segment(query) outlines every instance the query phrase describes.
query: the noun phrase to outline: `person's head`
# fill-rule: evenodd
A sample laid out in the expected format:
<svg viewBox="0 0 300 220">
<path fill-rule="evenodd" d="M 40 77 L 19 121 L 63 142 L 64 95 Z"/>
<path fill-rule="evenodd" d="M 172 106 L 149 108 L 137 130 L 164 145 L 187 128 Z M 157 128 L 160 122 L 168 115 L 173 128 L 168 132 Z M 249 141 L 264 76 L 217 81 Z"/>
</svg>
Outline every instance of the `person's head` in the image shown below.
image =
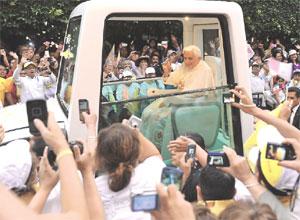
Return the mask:
<svg viewBox="0 0 300 220">
<path fill-rule="evenodd" d="M 147 67 L 145 73 L 145 77 L 148 78 L 152 78 L 156 76 L 156 73 L 154 67 Z"/>
<path fill-rule="evenodd" d="M 212 213 L 211 212 L 209 208 L 205 206 L 199 205 L 198 204 L 193 206 L 194 210 L 194 215 L 195 213 L 196 220 L 217 220 L 217 217 Z"/>
<path fill-rule="evenodd" d="M 294 108 L 296 106 L 300 104 L 300 89 L 296 87 L 291 87 L 289 88 L 288 89 L 287 100 L 289 101 L 293 101 L 292 107 Z"/>
<path fill-rule="evenodd" d="M 136 66 L 142 69 L 146 69 L 148 67 L 150 59 L 149 56 L 142 56 L 138 58 L 136 62 Z"/>
<path fill-rule="evenodd" d="M 153 54 L 151 57 L 151 62 L 152 66 L 158 65 L 159 63 L 159 56 L 157 54 Z"/>
<path fill-rule="evenodd" d="M 262 60 L 261 56 L 257 55 L 254 55 L 252 59 L 253 63 L 255 62 L 259 64 L 263 63 L 262 62 Z"/>
<path fill-rule="evenodd" d="M 131 70 L 132 68 L 132 64 L 130 60 L 125 60 L 122 62 L 123 68 L 123 69 L 127 69 Z"/>
<path fill-rule="evenodd" d="M 253 74 L 257 76 L 258 76 L 260 71 L 260 65 L 256 62 L 255 61 L 252 65 L 252 74 Z"/>
<path fill-rule="evenodd" d="M 200 172 L 202 172 L 198 169 L 193 172 L 192 171 L 186 180 L 181 192 L 185 195 L 184 196 L 185 200 L 189 202 L 196 202 L 197 200 L 197 193 L 196 186 L 199 184 L 200 180 Z"/>
<path fill-rule="evenodd" d="M 183 135 L 191 139 L 196 142 L 196 144 L 200 146 L 202 149 L 206 150 L 206 147 L 204 139 L 202 136 L 202 135 L 199 134 L 194 132 L 188 132 Z"/>
<path fill-rule="evenodd" d="M 288 56 L 290 61 L 292 62 L 296 62 L 297 60 L 297 51 L 293 49 L 289 51 Z"/>
<path fill-rule="evenodd" d="M 4 146 L 0 148 L 0 182 L 10 189 L 17 193 L 18 195 L 22 195 L 22 194 L 32 190 L 32 186 L 36 178 L 36 169 L 34 160 L 30 151 L 30 145 L 28 141 L 24 140 L 15 140 Z"/>
<path fill-rule="evenodd" d="M 295 69 L 297 70 L 294 70 L 292 77 L 292 79 L 297 81 L 300 82 L 300 69 Z"/>
<path fill-rule="evenodd" d="M 274 50 L 272 52 L 272 56 L 278 61 L 282 62 L 284 59 L 284 57 L 282 49 L 277 47 L 278 48 L 274 48 Z"/>
<path fill-rule="evenodd" d="M 30 61 L 28 62 L 26 62 L 23 67 L 23 69 L 26 73 L 27 76 L 33 78 L 36 74 L 36 67 L 35 63 L 34 63 Z"/>
<path fill-rule="evenodd" d="M 151 39 L 150 38 L 149 43 L 150 48 L 156 48 L 157 47 L 157 43 L 155 39 Z"/>
<path fill-rule="evenodd" d="M 108 183 L 110 189 L 115 192 L 119 191 L 126 187 L 129 183 L 132 175 L 133 170 L 136 166 L 138 162 L 138 158 L 140 150 L 140 143 L 137 131 L 119 123 L 115 123 L 109 127 L 104 129 L 100 131 L 98 138 L 98 144 L 96 150 L 96 159 L 97 163 L 107 171 L 109 176 Z"/>
<path fill-rule="evenodd" d="M 29 60 L 31 60 L 32 59 L 34 55 L 35 49 L 33 45 L 24 45 L 22 46 L 21 47 L 20 52 L 21 56 L 27 58 Z"/>
<path fill-rule="evenodd" d="M 106 64 L 105 62 L 104 68 L 104 72 L 107 73 L 112 73 L 113 71 L 113 64 L 111 62 L 107 62 Z"/>
<path fill-rule="evenodd" d="M 185 66 L 189 69 L 192 69 L 198 65 L 201 59 L 201 53 L 200 49 L 196 46 L 195 45 L 191 45 L 186 47 L 183 49 L 183 54 L 184 62 Z"/>
<path fill-rule="evenodd" d="M 177 55 L 176 51 L 172 50 L 168 50 L 167 55 L 167 56 L 171 63 L 176 63 L 177 61 Z"/>
<path fill-rule="evenodd" d="M 4 66 L 0 64 L 0 77 L 5 78 L 6 76 L 6 70 L 5 66 Z"/>
<path fill-rule="evenodd" d="M 201 197 L 203 201 L 210 200 L 228 200 L 233 198 L 236 192 L 235 187 L 235 178 L 231 175 L 221 170 L 214 167 L 208 166 L 206 166 L 201 170 L 199 186 L 200 188 L 200 193 L 199 197 Z"/>
<path fill-rule="evenodd" d="M 253 203 L 249 201 L 238 201 L 230 205 L 224 210 L 223 210 L 219 216 L 219 220 L 241 220 L 239 219 L 248 220 L 277 220 L 277 218 L 275 214 L 272 210 L 269 205 L 265 204 L 255 203 Z"/>
<path fill-rule="evenodd" d="M 139 58 L 139 52 L 134 50 L 133 52 L 132 50 L 128 58 L 134 62 Z"/>
</svg>

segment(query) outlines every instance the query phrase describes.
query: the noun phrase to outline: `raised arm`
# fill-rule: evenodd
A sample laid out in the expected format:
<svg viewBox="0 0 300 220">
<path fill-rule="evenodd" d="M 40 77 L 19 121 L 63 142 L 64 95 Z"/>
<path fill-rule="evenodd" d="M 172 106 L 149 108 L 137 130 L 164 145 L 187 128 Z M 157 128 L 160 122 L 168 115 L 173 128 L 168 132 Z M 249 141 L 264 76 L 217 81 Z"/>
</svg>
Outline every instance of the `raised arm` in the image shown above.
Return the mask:
<svg viewBox="0 0 300 220">
<path fill-rule="evenodd" d="M 51 191 L 54 187 L 58 181 L 58 172 L 54 171 L 50 165 L 47 157 L 48 151 L 48 147 L 45 147 L 43 154 L 43 157 L 41 158 L 39 172 L 39 182 L 40 186 L 39 189 L 30 202 L 31 203 L 27 206 L 29 207 L 33 210 L 38 213 L 41 213 L 43 209 L 47 199 Z"/>
<path fill-rule="evenodd" d="M 231 91 L 240 98 L 241 102 L 239 103 L 232 103 L 233 106 L 238 108 L 240 109 L 244 112 L 254 116 L 262 120 L 267 123 L 272 125 L 276 127 L 281 134 L 285 137 L 290 138 L 294 138 L 300 141 L 300 130 L 299 130 L 295 127 L 289 124 L 288 122 L 278 118 L 272 115 L 267 113 L 261 109 L 255 106 L 249 97 L 246 91 L 243 87 L 235 86 L 237 87 L 233 90 L 231 90 Z"/>
<path fill-rule="evenodd" d="M 84 220 L 89 219 L 88 211 L 87 207 L 83 188 L 77 172 L 77 168 L 74 160 L 72 151 L 71 151 L 67 142 L 59 126 L 56 122 L 53 114 L 49 112 L 48 121 L 48 125 L 46 128 L 43 122 L 37 119 L 34 120 L 35 125 L 40 132 L 43 138 L 48 145 L 53 149 L 57 156 L 56 160 L 59 168 L 59 175 L 61 186 L 61 198 L 62 208 L 64 213 L 72 213 L 78 215 L 80 219 Z"/>
<path fill-rule="evenodd" d="M 97 118 L 95 114 L 88 114 L 83 112 L 84 119 L 87 129 L 87 138 L 86 142 L 84 146 L 83 154 L 80 154 L 80 151 L 78 147 L 75 147 L 75 159 L 77 163 L 78 168 L 81 172 L 83 177 L 83 184 L 89 213 L 90 217 L 90 220 L 95 220 L 104 219 L 105 217 L 103 205 L 101 198 L 101 196 L 98 191 L 95 181 L 95 172 L 94 168 L 95 154 L 95 149 L 97 145 L 96 128 L 96 122 Z"/>
<path fill-rule="evenodd" d="M 28 60 L 24 57 L 22 57 L 19 64 L 18 65 L 13 74 L 13 78 L 16 85 L 20 86 L 22 82 L 21 80 L 23 79 L 20 77 L 21 70 L 22 72 L 23 64 Z"/>
</svg>

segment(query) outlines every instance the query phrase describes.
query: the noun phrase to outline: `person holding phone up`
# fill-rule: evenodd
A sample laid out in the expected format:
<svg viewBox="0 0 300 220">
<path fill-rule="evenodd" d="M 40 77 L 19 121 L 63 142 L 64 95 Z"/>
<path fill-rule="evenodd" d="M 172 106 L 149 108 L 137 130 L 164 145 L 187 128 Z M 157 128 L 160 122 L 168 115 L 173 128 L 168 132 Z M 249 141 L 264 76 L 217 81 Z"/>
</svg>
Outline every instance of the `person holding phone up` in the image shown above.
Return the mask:
<svg viewBox="0 0 300 220">
<path fill-rule="evenodd" d="M 20 62 L 18 66 L 14 72 L 13 77 L 15 81 L 16 86 L 21 89 L 20 100 L 21 103 L 25 103 L 27 100 L 36 99 L 46 99 L 46 96 L 45 91 L 47 91 L 47 87 L 49 84 L 53 84 L 56 82 L 56 78 L 54 74 L 52 72 L 47 76 L 42 76 L 38 75 L 37 68 L 36 64 L 31 61 L 27 61 L 27 58 L 23 57 L 22 57 Z M 22 70 L 22 69 L 26 71 L 26 76 L 21 78 L 20 74 Z"/>
</svg>

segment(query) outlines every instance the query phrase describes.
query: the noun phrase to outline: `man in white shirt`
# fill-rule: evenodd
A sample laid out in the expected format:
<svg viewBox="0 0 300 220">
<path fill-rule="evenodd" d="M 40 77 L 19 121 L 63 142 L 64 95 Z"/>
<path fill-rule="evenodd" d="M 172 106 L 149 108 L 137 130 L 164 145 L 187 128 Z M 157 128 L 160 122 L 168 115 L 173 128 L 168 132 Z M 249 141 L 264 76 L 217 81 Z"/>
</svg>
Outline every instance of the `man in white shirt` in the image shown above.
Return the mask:
<svg viewBox="0 0 300 220">
<path fill-rule="evenodd" d="M 20 93 L 20 102 L 24 104 L 27 100 L 38 99 L 46 99 L 45 92 L 47 89 L 47 85 L 51 84 L 55 84 L 56 80 L 56 79 L 55 75 L 51 72 L 52 73 L 47 76 L 42 76 L 38 75 L 37 71 L 36 64 L 30 61 L 28 61 L 23 56 L 20 63 L 14 72 L 13 77 L 14 80 L 17 87 L 21 90 Z M 26 73 L 26 77 L 21 77 L 20 75 L 22 68 L 22 66 Z"/>
<path fill-rule="evenodd" d="M 291 114 L 288 120 L 288 122 L 300 130 L 300 107 L 299 109 L 300 103 L 300 89 L 296 87 L 291 87 L 288 89 L 287 100 L 290 103 L 289 106 L 291 109 Z"/>
<path fill-rule="evenodd" d="M 251 85 L 252 94 L 253 94 L 253 98 L 254 103 L 256 103 L 256 105 L 260 107 L 265 105 L 264 103 L 264 99 L 263 95 L 265 84 L 265 80 L 260 77 L 259 75 L 260 69 L 260 65 L 256 62 L 255 61 L 252 65 L 252 69 L 250 81 Z M 252 93 L 256 93 L 255 95 Z"/>
</svg>

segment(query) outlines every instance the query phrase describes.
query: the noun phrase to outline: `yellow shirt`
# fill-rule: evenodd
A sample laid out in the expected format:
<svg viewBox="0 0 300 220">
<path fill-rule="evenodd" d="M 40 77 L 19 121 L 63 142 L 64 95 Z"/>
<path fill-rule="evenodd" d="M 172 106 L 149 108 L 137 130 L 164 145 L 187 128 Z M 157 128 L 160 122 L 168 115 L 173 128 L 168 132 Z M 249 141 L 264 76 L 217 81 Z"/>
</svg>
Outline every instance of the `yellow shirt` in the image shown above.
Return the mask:
<svg viewBox="0 0 300 220">
<path fill-rule="evenodd" d="M 219 216 L 221 212 L 225 209 L 230 205 L 236 201 L 232 199 L 227 199 L 229 200 L 210 200 L 203 202 L 205 201 L 199 201 L 198 204 L 200 205 L 204 205 L 208 208 L 209 208 L 211 212 L 217 216 Z"/>
<path fill-rule="evenodd" d="M 4 104 L 5 94 L 7 89 L 5 88 L 7 88 L 7 84 L 6 79 L 5 79 L 1 77 L 0 78 L 0 100 L 2 103 L 3 104 Z"/>
<path fill-rule="evenodd" d="M 201 60 L 200 61 L 197 66 L 196 65 L 193 69 L 189 69 L 184 65 L 186 64 L 181 65 L 175 72 L 171 73 L 170 77 L 167 79 L 165 84 L 169 85 L 173 85 L 178 88 L 180 88 L 184 91 L 191 90 L 206 88 L 214 88 L 215 86 L 215 82 L 212 70 L 211 69 L 205 61 Z"/>
</svg>

